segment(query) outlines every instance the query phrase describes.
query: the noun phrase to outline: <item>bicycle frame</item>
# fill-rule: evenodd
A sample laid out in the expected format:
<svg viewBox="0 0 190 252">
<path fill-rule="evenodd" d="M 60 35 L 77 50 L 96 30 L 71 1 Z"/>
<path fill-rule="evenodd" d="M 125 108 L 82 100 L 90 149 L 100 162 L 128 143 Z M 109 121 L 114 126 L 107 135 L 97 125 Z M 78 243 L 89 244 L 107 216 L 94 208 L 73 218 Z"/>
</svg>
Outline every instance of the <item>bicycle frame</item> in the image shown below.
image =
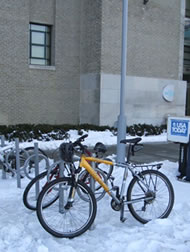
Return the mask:
<svg viewBox="0 0 190 252">
<path fill-rule="evenodd" d="M 101 159 L 93 157 L 87 157 L 84 155 L 82 155 L 81 158 L 79 166 L 85 168 L 88 172 L 94 179 L 96 181 L 103 187 L 106 192 L 110 196 L 115 200 L 117 204 L 120 204 L 120 200 L 110 191 L 110 189 L 102 180 L 94 170 L 91 166 L 88 161 L 93 162 L 101 163 L 109 165 L 113 165 L 115 164 L 111 161 Z M 125 165 L 126 169 L 125 172 L 127 169 L 127 165 L 126 167 Z M 122 186 L 123 188 L 123 183 Z"/>
<path fill-rule="evenodd" d="M 133 175 L 134 176 L 138 177 L 139 179 L 146 188 L 147 186 L 137 174 L 131 168 L 129 163 L 124 164 L 120 163 L 115 163 L 111 161 L 100 159 L 93 157 L 87 157 L 83 154 L 80 161 L 79 167 L 84 168 L 88 171 L 88 172 L 94 179 L 96 181 L 100 184 L 109 195 L 110 196 L 114 199 L 117 204 L 121 204 L 122 200 L 124 199 L 125 199 L 126 194 L 126 184 L 128 172 L 128 168 L 130 171 Z M 103 163 L 108 165 L 119 166 L 124 168 L 124 172 L 122 184 L 121 188 L 120 199 L 117 198 L 110 190 L 110 189 L 102 180 L 94 170 L 88 161 L 92 162 Z M 152 197 L 145 197 L 137 199 L 134 201 L 138 202 L 145 199 L 148 200 L 152 199 Z M 125 203 L 129 204 L 132 202 L 128 202 L 125 200 Z"/>
</svg>

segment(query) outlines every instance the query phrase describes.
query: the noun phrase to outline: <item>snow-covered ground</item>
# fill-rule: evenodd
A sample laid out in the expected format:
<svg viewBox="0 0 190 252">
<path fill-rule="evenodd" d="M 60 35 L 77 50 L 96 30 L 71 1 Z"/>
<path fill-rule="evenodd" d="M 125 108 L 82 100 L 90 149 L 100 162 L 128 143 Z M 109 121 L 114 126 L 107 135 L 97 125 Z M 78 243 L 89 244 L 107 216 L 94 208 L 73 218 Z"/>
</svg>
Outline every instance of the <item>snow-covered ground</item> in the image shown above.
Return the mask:
<svg viewBox="0 0 190 252">
<path fill-rule="evenodd" d="M 175 202 L 174 207 L 170 215 L 167 219 L 160 219 L 152 221 L 145 225 L 139 223 L 127 212 L 127 219 L 125 223 L 121 223 L 119 219 L 119 213 L 112 210 L 110 206 L 110 198 L 106 195 L 98 204 L 98 211 L 93 229 L 74 239 L 61 239 L 53 237 L 42 228 L 38 221 L 35 213 L 25 208 L 22 201 L 22 195 L 25 187 L 28 182 L 27 178 L 22 179 L 22 188 L 17 188 L 15 178 L 9 178 L 3 181 L 0 170 L 0 252 L 76 252 L 87 252 L 91 251 L 108 252 L 114 252 L 118 251 L 127 252 L 139 252 L 143 251 L 150 252 L 167 252 L 171 251 L 190 252 L 190 203 L 189 199 L 190 183 L 177 182 L 176 177 L 178 168 L 178 164 L 165 160 L 161 171 L 167 175 L 173 185 L 175 193 Z M 109 131 L 103 132 L 94 132 L 90 131 L 89 136 L 84 144 L 93 145 L 98 141 L 102 141 L 106 144 L 116 144 L 116 137 L 112 135 Z M 59 146 L 60 141 L 53 141 L 51 142 L 42 142 L 38 145 L 43 149 L 54 149 Z M 166 135 L 152 137 L 143 137 L 143 142 L 160 141 L 166 141 Z M 117 179 L 121 178 L 122 172 L 121 168 L 114 168 L 114 175 Z M 76 131 L 71 131 L 71 140 L 75 140 L 78 136 Z M 21 144 L 25 146 L 29 144 Z"/>
</svg>

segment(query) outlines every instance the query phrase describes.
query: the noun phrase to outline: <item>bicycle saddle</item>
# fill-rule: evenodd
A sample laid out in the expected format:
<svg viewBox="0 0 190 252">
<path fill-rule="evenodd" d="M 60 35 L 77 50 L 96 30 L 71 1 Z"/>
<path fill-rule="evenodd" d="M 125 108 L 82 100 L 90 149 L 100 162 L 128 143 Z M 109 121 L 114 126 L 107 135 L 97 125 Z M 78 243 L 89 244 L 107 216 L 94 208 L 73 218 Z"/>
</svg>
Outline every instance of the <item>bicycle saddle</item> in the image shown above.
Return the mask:
<svg viewBox="0 0 190 252">
<path fill-rule="evenodd" d="M 121 140 L 120 143 L 121 143 L 128 144 L 126 143 L 136 144 L 141 141 L 142 138 L 138 137 L 135 137 L 137 138 L 125 139 Z"/>
</svg>

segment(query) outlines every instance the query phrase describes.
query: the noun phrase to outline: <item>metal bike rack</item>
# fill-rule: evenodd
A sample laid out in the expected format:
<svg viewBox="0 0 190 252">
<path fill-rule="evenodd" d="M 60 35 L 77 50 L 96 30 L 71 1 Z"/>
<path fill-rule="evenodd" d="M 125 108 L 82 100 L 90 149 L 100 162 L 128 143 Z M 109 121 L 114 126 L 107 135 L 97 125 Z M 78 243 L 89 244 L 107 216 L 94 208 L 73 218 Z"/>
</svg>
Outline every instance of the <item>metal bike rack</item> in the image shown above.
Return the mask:
<svg viewBox="0 0 190 252">
<path fill-rule="evenodd" d="M 34 178 L 30 176 L 26 170 L 27 167 L 31 159 L 34 159 L 35 167 L 35 174 L 39 174 L 39 157 L 41 157 L 45 160 L 47 169 L 49 169 L 49 167 L 50 167 L 48 158 L 42 154 L 39 154 L 38 151 L 38 146 L 36 146 L 37 149 L 36 150 L 34 149 L 36 153 L 37 154 L 30 155 L 27 159 L 24 164 L 24 173 L 28 179 L 29 178 L 31 180 Z"/>
<path fill-rule="evenodd" d="M 60 213 L 64 213 L 64 199 L 63 190 L 64 190 L 62 186 L 63 185 L 59 185 L 59 211 Z M 59 170 L 60 174 L 60 177 L 63 177 L 64 175 L 64 164 L 65 166 L 64 162 L 61 162 L 60 165 L 60 172 Z"/>
<path fill-rule="evenodd" d="M 4 147 L 5 145 L 5 139 L 4 135 L 0 135 L 1 143 L 1 147 Z M 6 179 L 6 173 L 4 169 L 2 169 L 2 179 Z M 2 165 L 3 165 L 3 164 L 2 163 Z"/>
<path fill-rule="evenodd" d="M 13 152 L 15 154 L 16 160 L 16 171 L 17 187 L 20 188 L 21 188 L 21 170 L 20 157 L 20 153 L 21 151 L 25 154 L 27 159 L 26 159 L 24 164 L 22 167 L 22 169 L 27 178 L 31 179 L 29 180 L 34 179 L 28 173 L 26 169 L 31 159 L 35 160 L 34 161 L 35 167 L 35 175 L 36 177 L 39 173 L 39 157 L 43 158 L 45 160 L 46 164 L 46 168 L 49 169 L 49 161 L 47 157 L 41 154 L 39 154 L 38 147 L 38 143 L 34 143 L 34 154 L 30 156 L 27 150 L 19 148 L 19 140 L 17 137 L 15 140 L 15 147 L 10 148 L 10 152 L 7 152 L 5 155 L 5 162 L 2 161 L 2 165 L 6 167 L 6 170 L 10 170 L 14 173 L 16 172 L 10 168 L 8 164 L 9 155 Z M 3 135 L 1 135 L 0 138 L 0 143 L 1 147 L 5 147 L 5 139 Z M 36 183 L 36 197 L 38 196 L 39 192 L 39 183 Z M 2 171 L 2 179 L 6 179 L 6 172 L 3 168 Z"/>
<path fill-rule="evenodd" d="M 90 177 L 90 187 L 93 193 L 95 193 L 95 181 L 91 175 Z M 92 165 L 91 165 L 94 170 L 95 170 L 96 167 L 95 162 L 92 162 Z M 93 223 L 90 228 L 90 230 L 94 230 L 95 228 L 95 224 Z M 94 153 L 93 156 L 95 156 Z"/>
<path fill-rule="evenodd" d="M 21 182 L 20 169 L 20 165 L 19 150 L 19 140 L 17 137 L 15 141 L 16 155 L 16 169 L 17 173 L 16 171 L 17 175 L 17 187 L 20 188 L 21 188 Z"/>
<path fill-rule="evenodd" d="M 5 139 L 4 135 L 0 135 L 1 143 L 1 147 L 4 147 L 5 145 Z"/>
<path fill-rule="evenodd" d="M 34 148 L 35 162 L 35 177 L 39 175 L 39 156 L 38 147 L 38 143 L 34 143 Z M 39 194 L 39 189 L 40 191 L 39 186 L 39 182 L 38 180 L 36 184 L 35 182 L 36 199 L 37 199 Z"/>
<path fill-rule="evenodd" d="M 35 170 L 35 177 L 39 175 L 39 157 L 41 157 L 45 160 L 46 164 L 46 168 L 49 169 L 49 161 L 47 157 L 42 154 L 39 154 L 38 143 L 34 143 L 34 154 L 29 156 L 25 162 L 24 165 L 24 173 L 28 179 L 29 178 L 31 180 L 34 178 L 32 177 L 28 174 L 28 173 L 26 169 L 28 165 L 32 158 L 33 160 L 34 158 Z M 40 191 L 40 187 L 39 182 L 38 180 L 35 184 L 35 190 L 36 198 L 37 200 Z"/>
</svg>

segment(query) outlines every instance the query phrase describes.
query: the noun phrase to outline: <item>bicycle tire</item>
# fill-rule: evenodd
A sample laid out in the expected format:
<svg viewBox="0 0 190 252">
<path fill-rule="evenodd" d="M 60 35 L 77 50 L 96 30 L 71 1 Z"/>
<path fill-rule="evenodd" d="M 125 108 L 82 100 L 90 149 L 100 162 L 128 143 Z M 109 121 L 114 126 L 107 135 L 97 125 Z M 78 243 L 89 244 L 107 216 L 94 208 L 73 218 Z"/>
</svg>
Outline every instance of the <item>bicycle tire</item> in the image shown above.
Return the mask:
<svg viewBox="0 0 190 252">
<path fill-rule="evenodd" d="M 136 176 L 131 181 L 128 188 L 127 195 L 127 201 L 131 201 L 137 199 L 137 194 L 139 198 L 140 197 L 145 197 L 149 196 L 154 195 L 154 200 L 142 200 L 139 202 L 128 204 L 129 210 L 135 219 L 144 224 L 154 219 L 161 218 L 167 218 L 172 210 L 174 203 L 174 192 L 173 187 L 171 183 L 167 177 L 162 173 L 156 170 L 147 170 L 139 173 L 140 178 L 143 179 L 144 183 L 148 186 L 149 190 L 147 191 L 146 187 L 142 183 Z M 163 198 L 165 198 L 168 197 L 165 205 Z M 150 211 L 151 216 L 149 216 L 148 211 Z M 161 201 L 159 201 L 161 197 Z"/>
<path fill-rule="evenodd" d="M 11 150 L 5 154 L 5 162 L 7 165 L 7 172 L 10 172 L 15 175 L 17 171 L 16 162 L 16 149 L 13 149 Z M 19 154 L 20 168 L 20 172 L 24 172 L 23 171 L 24 164 L 26 160 L 28 157 L 27 151 L 23 149 L 19 149 Z M 24 176 L 24 174 L 21 175 Z"/>
<path fill-rule="evenodd" d="M 25 150 L 30 154 L 28 155 L 30 155 L 34 154 L 34 150 L 35 148 L 31 146 L 30 147 L 26 147 Z M 39 153 L 47 157 L 47 155 L 42 149 L 38 148 Z M 33 152 L 31 152 L 31 151 L 32 151 Z M 30 153 L 29 153 L 29 152 L 30 152 Z"/>
<path fill-rule="evenodd" d="M 41 191 L 44 186 L 48 183 L 47 180 L 47 172 L 49 171 L 44 171 L 44 172 L 40 174 L 31 180 L 27 186 L 26 187 L 23 194 L 23 202 L 26 208 L 30 209 L 31 210 L 36 210 L 37 198 L 36 192 L 36 188 L 35 187 L 37 182 L 39 182 L 39 191 Z M 43 207 L 47 207 L 47 206 L 52 203 L 50 201 L 49 203 L 43 206 Z M 52 175 L 51 180 L 55 178 Z M 43 179 L 43 183 L 42 181 Z"/>
<path fill-rule="evenodd" d="M 97 206 L 95 197 L 90 188 L 81 181 L 74 183 L 76 187 L 79 187 L 80 189 L 85 191 L 89 198 L 89 201 L 85 201 L 81 199 L 78 195 L 76 190 L 74 201 L 71 204 L 69 208 L 70 209 L 66 208 L 68 202 L 63 200 L 67 199 L 71 189 L 73 186 L 73 178 L 60 178 L 53 181 L 47 184 L 43 189 L 40 194 L 38 198 L 37 205 L 37 216 L 41 225 L 47 232 L 56 237 L 63 238 L 73 238 L 80 235 L 89 229 L 93 222 L 96 216 Z M 52 192 L 58 191 L 60 187 L 65 197 L 61 197 L 61 193 L 60 192 L 58 200 L 45 209 L 43 207 L 44 201 L 46 201 L 46 197 L 51 197 Z M 60 212 L 59 206 L 60 202 L 64 204 Z M 77 227 L 73 227 L 76 223 Z M 66 219 L 69 218 L 69 220 Z"/>
<path fill-rule="evenodd" d="M 93 192 L 97 201 L 101 200 L 104 196 L 105 196 L 106 192 L 95 180 L 95 185 L 94 192 Z M 90 187 L 90 181 L 91 177 L 89 173 L 85 170 L 79 174 L 79 180 L 81 181 Z M 101 178 L 104 182 L 106 185 L 107 183 L 107 178 L 104 172 L 100 169 L 96 168 L 95 170 L 97 173 Z M 78 190 L 78 193 L 80 197 L 84 200 L 86 200 L 86 197 L 84 193 L 80 190 Z"/>
<path fill-rule="evenodd" d="M 53 180 L 53 179 L 57 179 L 59 176 L 57 173 L 57 169 L 59 169 L 59 164 L 56 162 L 51 165 L 51 171 L 49 175 L 47 170 L 41 173 L 35 177 L 29 182 L 24 191 L 23 196 L 23 202 L 26 207 L 31 210 L 36 210 L 37 197 L 36 196 L 36 183 L 39 182 L 39 191 L 41 191 L 44 186 L 49 182 Z M 65 167 L 64 174 L 64 176 L 69 176 L 69 171 L 67 167 Z M 44 207 L 48 207 L 47 206 L 52 203 L 50 201 L 48 205 L 47 203 Z M 48 179 L 48 182 L 47 181 Z"/>
</svg>

